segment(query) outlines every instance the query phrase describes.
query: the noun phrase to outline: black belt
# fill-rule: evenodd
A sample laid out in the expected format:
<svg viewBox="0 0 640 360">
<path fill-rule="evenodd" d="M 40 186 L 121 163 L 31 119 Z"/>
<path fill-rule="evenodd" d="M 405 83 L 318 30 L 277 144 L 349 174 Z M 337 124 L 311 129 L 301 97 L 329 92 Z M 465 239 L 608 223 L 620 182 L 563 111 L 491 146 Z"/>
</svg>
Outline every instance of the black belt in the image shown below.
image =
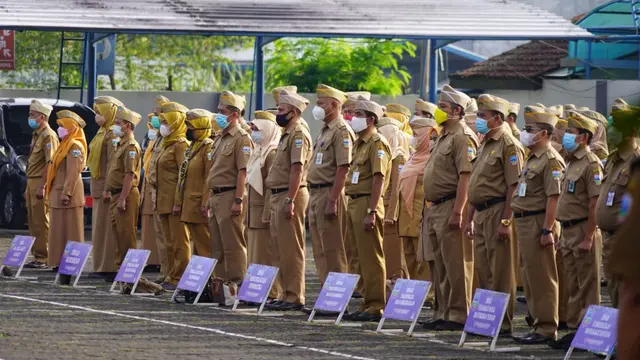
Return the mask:
<svg viewBox="0 0 640 360">
<path fill-rule="evenodd" d="M 431 202 L 432 205 L 438 205 L 445 202 L 455 198 L 456 197 L 456 193 L 452 193 L 454 194 L 450 194 L 438 199 Z"/>
<path fill-rule="evenodd" d="M 309 184 L 309 187 L 312 189 L 316 189 L 325 188 L 333 186 L 333 184 L 329 183 L 325 184 Z"/>
<path fill-rule="evenodd" d="M 521 218 L 538 215 L 543 214 L 547 211 L 543 209 L 544 210 L 526 211 L 514 211 L 513 214 L 514 218 Z"/>
<path fill-rule="evenodd" d="M 218 187 L 220 188 L 213 187 L 215 188 L 211 188 L 210 190 L 212 194 L 219 194 L 234 190 L 236 190 L 236 187 Z"/>
<path fill-rule="evenodd" d="M 122 192 L 122 188 L 118 189 L 114 189 L 107 191 L 112 195 L 118 194 Z"/>
<path fill-rule="evenodd" d="M 281 188 L 277 189 L 271 189 L 271 193 L 273 194 L 277 194 L 288 191 L 290 189 L 288 188 Z M 306 185 L 303 185 L 299 187 L 301 189 L 306 187 Z"/>
<path fill-rule="evenodd" d="M 369 196 L 371 196 L 371 194 L 347 194 L 348 197 L 353 200 L 364 197 Z"/>
<path fill-rule="evenodd" d="M 565 221 L 561 221 L 561 226 L 564 228 L 566 228 L 574 226 L 582 223 L 588 220 L 588 218 L 582 218 L 580 219 L 571 220 Z"/>
<path fill-rule="evenodd" d="M 500 198 L 496 198 L 490 199 L 487 201 L 478 205 L 474 204 L 473 205 L 476 211 L 483 211 L 494 205 L 501 203 L 506 201 L 506 197 L 502 197 Z"/>
</svg>

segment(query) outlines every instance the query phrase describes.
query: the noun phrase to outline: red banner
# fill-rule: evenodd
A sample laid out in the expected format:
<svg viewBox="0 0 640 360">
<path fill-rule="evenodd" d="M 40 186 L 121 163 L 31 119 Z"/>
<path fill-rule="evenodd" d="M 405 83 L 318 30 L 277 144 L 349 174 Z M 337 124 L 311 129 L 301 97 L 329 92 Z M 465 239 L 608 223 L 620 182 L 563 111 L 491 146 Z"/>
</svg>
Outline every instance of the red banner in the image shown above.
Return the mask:
<svg viewBox="0 0 640 360">
<path fill-rule="evenodd" d="M 0 30 L 0 70 L 15 70 L 15 31 L 9 30 Z"/>
</svg>

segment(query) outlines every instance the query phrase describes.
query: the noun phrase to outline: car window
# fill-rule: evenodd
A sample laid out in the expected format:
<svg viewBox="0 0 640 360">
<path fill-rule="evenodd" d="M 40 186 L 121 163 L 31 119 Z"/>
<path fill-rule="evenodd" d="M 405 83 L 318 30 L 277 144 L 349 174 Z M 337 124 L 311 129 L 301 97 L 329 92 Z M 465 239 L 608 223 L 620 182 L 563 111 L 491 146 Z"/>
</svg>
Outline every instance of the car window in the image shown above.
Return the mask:
<svg viewBox="0 0 640 360">
<path fill-rule="evenodd" d="M 28 155 L 33 130 L 28 125 L 29 106 L 11 106 L 9 107 L 5 107 L 4 118 L 6 137 L 8 141 L 14 148 L 19 155 Z"/>
</svg>

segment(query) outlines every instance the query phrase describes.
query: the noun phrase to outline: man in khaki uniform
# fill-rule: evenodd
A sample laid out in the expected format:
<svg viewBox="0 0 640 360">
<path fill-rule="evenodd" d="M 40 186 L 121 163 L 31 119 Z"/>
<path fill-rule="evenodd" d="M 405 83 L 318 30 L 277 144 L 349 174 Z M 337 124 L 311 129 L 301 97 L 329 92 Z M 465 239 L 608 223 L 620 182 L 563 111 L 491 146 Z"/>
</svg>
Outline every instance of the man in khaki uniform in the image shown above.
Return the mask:
<svg viewBox="0 0 640 360">
<path fill-rule="evenodd" d="M 555 221 L 559 195 L 561 191 L 561 179 L 565 164 L 563 159 L 551 145 L 551 138 L 558 118 L 545 108 L 531 105 L 524 109 L 525 130 L 521 135 L 522 144 L 529 149 L 529 155 L 520 177 L 516 191 L 512 196 L 511 206 L 514 214 L 514 224 L 518 237 L 524 289 L 528 307 L 532 318 L 533 331 L 525 336 L 516 338 L 517 342 L 524 344 L 540 344 L 556 339 L 558 327 L 558 273 L 556 263 L 556 250 L 554 245 L 560 234 L 559 224 Z"/>
<path fill-rule="evenodd" d="M 512 323 L 516 288 L 515 279 L 515 259 L 513 251 L 512 220 L 511 200 L 522 169 L 524 151 L 508 129 L 503 126 L 504 120 L 509 114 L 510 105 L 506 100 L 485 93 L 478 98 L 477 129 L 485 137 L 474 162 L 469 182 L 469 207 L 465 231 L 468 238 L 473 239 L 475 248 L 474 258 L 480 288 L 511 294 L 500 333 L 510 335 L 512 331 Z"/>
<path fill-rule="evenodd" d="M 597 224 L 603 235 L 603 261 L 605 269 L 610 268 L 608 262 L 612 261 L 611 256 L 614 236 L 619 226 L 618 218 L 622 205 L 622 199 L 627 189 L 631 173 L 631 165 L 634 160 L 640 157 L 640 147 L 637 142 L 637 134 L 627 125 L 633 120 L 625 115 L 630 114 L 629 105 L 616 103 L 612 112 L 613 122 L 612 126 L 616 129 L 620 126 L 623 139 L 609 156 L 606 162 L 605 173 L 596 207 L 596 214 Z M 619 303 L 620 278 L 606 272 L 608 290 L 610 294 L 612 305 L 617 308 Z"/>
<path fill-rule="evenodd" d="M 220 137 L 214 142 L 211 152 L 213 162 L 207 178 L 207 185 L 211 194 L 208 205 L 210 213 L 209 224 L 213 246 L 213 255 L 219 262 L 216 268 L 216 275 L 227 281 L 232 281 L 240 284 L 246 271 L 247 265 L 247 241 L 244 234 L 244 226 L 243 222 L 245 209 L 244 202 L 246 187 L 246 168 L 253 146 L 249 134 L 239 126 L 240 112 L 244 109 L 246 102 L 245 97 L 224 90 L 220 97 L 216 121 L 222 130 Z"/>
<path fill-rule="evenodd" d="M 391 160 L 391 152 L 387 141 L 376 130 L 376 123 L 384 114 L 381 106 L 360 96 L 355 108 L 355 115 L 351 121 L 351 127 L 358 136 L 354 146 L 353 161 L 347 179 L 346 192 L 349 198 L 347 215 L 348 233 L 351 243 L 355 243 L 360 262 L 360 274 L 364 283 L 363 301 L 360 309 L 356 312 L 347 316 L 347 320 L 360 321 L 376 321 L 380 320 L 386 301 L 386 282 L 385 259 L 383 248 L 383 230 L 384 208 L 382 196 L 389 182 L 388 177 Z"/>
<path fill-rule="evenodd" d="M 49 117 L 53 108 L 34 99 L 30 105 L 29 118 L 29 126 L 34 129 L 26 171 L 27 183 L 25 194 L 29 231 L 31 236 L 36 237 L 32 250 L 33 261 L 24 266 L 28 268 L 46 268 L 48 255 L 49 217 L 49 205 L 44 199 L 47 169 L 53 155 L 59 144 L 58 137 L 48 124 Z"/>
<path fill-rule="evenodd" d="M 309 193 L 307 187 L 307 175 L 312 157 L 312 143 L 310 134 L 302 121 L 301 114 L 305 110 L 308 100 L 294 93 L 283 90 L 279 93 L 278 104 L 278 114 L 276 118 L 277 124 L 284 128 L 273 165 L 265 182 L 271 193 L 270 204 L 272 213 L 271 222 L 272 237 L 276 239 L 280 269 L 279 274 L 283 288 L 283 292 L 280 299 L 268 305 L 268 309 L 285 311 L 302 309 L 305 302 L 305 216 L 309 201 Z"/>
<path fill-rule="evenodd" d="M 562 237 L 560 245 L 567 279 L 568 293 L 568 327 L 576 330 L 588 306 L 600 304 L 600 268 L 602 240 L 600 231 L 596 225 L 596 216 L 595 212 L 602 180 L 602 165 L 598 157 L 590 150 L 589 145 L 598 126 L 595 122 L 577 112 L 570 111 L 568 121 L 568 128 L 563 138 L 563 145 L 570 154 L 570 159 L 563 178 L 562 191 L 558 203 L 558 212 L 557 217 L 562 227 Z M 558 341 L 550 344 L 553 348 L 567 349 L 576 333 L 570 333 Z"/>
<path fill-rule="evenodd" d="M 509 105 L 508 116 L 506 117 L 506 121 L 514 137 L 519 140 L 520 136 L 520 131 L 517 126 L 516 120 L 520 109 L 520 104 L 518 103 L 510 103 Z"/>
<path fill-rule="evenodd" d="M 429 240 L 433 246 L 436 269 L 441 277 L 441 290 L 443 294 L 442 304 L 444 310 L 440 317 L 423 324 L 424 328 L 430 330 L 463 330 L 470 304 L 473 281 L 473 251 L 471 243 L 463 236 L 463 221 L 466 210 L 468 182 L 478 144 L 477 138 L 471 129 L 463 123 L 464 111 L 472 100 L 466 95 L 445 84 L 441 92 L 438 104 L 439 108 L 447 114 L 446 120 L 441 123 L 443 130 L 435 145 L 425 169 L 424 181 L 425 199 L 432 203 L 427 212 L 428 231 Z"/>
<path fill-rule="evenodd" d="M 320 83 L 317 88 L 317 104 L 313 111 L 315 120 L 324 122 L 321 132 L 315 143 L 308 176 L 310 192 L 309 215 L 309 223 L 315 264 L 321 284 L 324 283 L 329 272 L 348 273 L 348 266 L 345 247 L 345 229 L 346 204 L 344 188 L 352 154 L 354 135 L 351 129 L 343 119 L 341 113 L 342 104 L 347 100 L 347 96 L 343 92 Z"/>
<path fill-rule="evenodd" d="M 108 172 L 102 201 L 110 201 L 111 223 L 112 232 L 116 239 L 116 264 L 121 265 L 128 250 L 137 248 L 136 237 L 140 199 L 140 194 L 138 188 L 141 165 L 141 149 L 134 137 L 134 127 L 140 122 L 141 118 L 139 114 L 124 107 L 119 107 L 115 118 L 114 135 L 119 137 L 118 145 L 115 150 L 108 167 Z"/>
<path fill-rule="evenodd" d="M 272 90 L 272 93 L 276 106 L 279 102 L 279 96 L 283 90 L 290 94 L 297 94 L 297 86 L 293 85 L 288 85 L 290 86 L 285 86 L 277 87 Z M 306 128 L 307 132 L 311 133 L 310 132 L 310 127 L 305 119 L 301 118 L 300 121 L 302 125 Z M 305 106 L 308 106 L 310 102 L 308 99 L 301 97 L 304 101 Z M 276 113 L 277 115 L 277 107 L 276 109 Z"/>
<path fill-rule="evenodd" d="M 355 107 L 359 100 L 357 99 L 362 98 L 370 101 L 371 95 L 369 92 L 363 91 L 355 91 L 353 92 L 346 92 L 347 99 L 342 108 L 342 114 L 343 118 L 347 121 L 351 121 L 355 113 Z"/>
</svg>

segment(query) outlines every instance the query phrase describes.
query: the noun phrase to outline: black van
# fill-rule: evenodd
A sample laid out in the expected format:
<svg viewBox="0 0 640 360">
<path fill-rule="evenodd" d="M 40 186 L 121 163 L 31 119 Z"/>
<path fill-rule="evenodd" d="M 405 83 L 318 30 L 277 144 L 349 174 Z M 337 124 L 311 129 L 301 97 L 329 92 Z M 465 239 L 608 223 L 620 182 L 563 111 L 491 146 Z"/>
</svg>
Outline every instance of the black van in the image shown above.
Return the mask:
<svg viewBox="0 0 640 360">
<path fill-rule="evenodd" d="M 33 131 L 28 124 L 29 108 L 32 98 L 16 98 L 14 99 L 0 99 L 0 221 L 5 228 L 17 229 L 26 228 L 27 213 L 23 194 L 26 188 L 26 168 Z M 98 129 L 95 119 L 95 112 L 90 108 L 80 103 L 63 100 L 49 99 L 38 99 L 41 103 L 53 106 L 53 111 L 50 116 L 49 123 L 54 132 L 58 127 L 56 113 L 62 110 L 71 110 L 84 119 L 87 124 L 84 129 L 88 144 L 92 140 Z M 90 195 L 90 178 L 89 173 L 86 168 L 82 175 L 86 200 L 85 211 L 85 224 L 91 224 L 91 213 L 92 199 Z"/>
</svg>

